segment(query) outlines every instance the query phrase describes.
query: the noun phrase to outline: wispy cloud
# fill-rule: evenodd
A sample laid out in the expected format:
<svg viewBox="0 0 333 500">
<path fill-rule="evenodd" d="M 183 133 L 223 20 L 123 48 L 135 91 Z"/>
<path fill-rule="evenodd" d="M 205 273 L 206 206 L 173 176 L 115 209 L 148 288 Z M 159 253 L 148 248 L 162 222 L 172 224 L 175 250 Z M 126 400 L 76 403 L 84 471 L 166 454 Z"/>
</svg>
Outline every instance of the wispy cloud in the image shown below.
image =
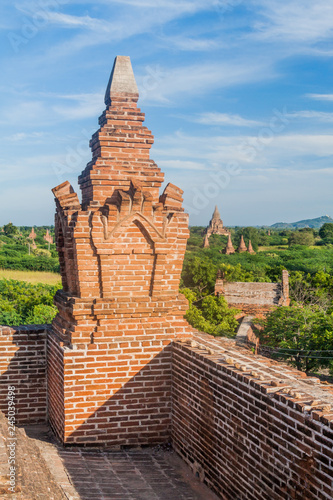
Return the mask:
<svg viewBox="0 0 333 500">
<path fill-rule="evenodd" d="M 268 141 L 260 141 L 256 135 L 214 136 L 189 135 L 179 132 L 159 139 L 159 146 L 154 147 L 153 158 L 167 160 L 181 159 L 203 163 L 211 168 L 218 168 L 229 162 L 238 162 L 240 166 L 246 169 L 255 165 L 256 168 L 261 167 L 268 171 L 270 167 L 280 169 L 286 163 L 293 171 L 299 164 L 303 170 L 309 166 L 313 169 L 313 163 L 318 159 L 333 157 L 333 136 L 328 134 L 298 134 L 294 133 L 274 136 Z"/>
<path fill-rule="evenodd" d="M 104 108 L 103 93 L 90 93 L 85 94 L 61 95 L 57 98 L 74 101 L 77 103 L 74 105 L 57 105 L 53 106 L 53 110 L 62 118 L 68 120 L 73 120 L 87 118 L 97 116 Z"/>
<path fill-rule="evenodd" d="M 20 142 L 29 141 L 33 140 L 38 142 L 44 138 L 46 134 L 45 132 L 35 132 L 29 133 L 23 132 L 19 132 L 17 133 L 16 133 L 6 137 L 5 140 L 9 142 Z"/>
<path fill-rule="evenodd" d="M 324 40 L 332 35 L 333 23 L 333 4 L 324 0 L 318 0 L 314 3 L 313 0 L 291 0 L 287 2 L 282 2 L 279 0 L 252 0 L 253 4 L 259 6 L 261 15 L 261 19 L 256 22 L 254 26 L 258 36 L 267 40 L 278 40 L 282 42 L 286 42 L 290 41 L 306 43 Z"/>
<path fill-rule="evenodd" d="M 240 61 L 236 62 L 222 61 L 207 62 L 201 64 L 183 65 L 179 67 L 167 68 L 161 68 L 161 75 L 163 75 L 147 97 L 147 103 L 152 102 L 169 103 L 175 98 L 181 95 L 189 95 L 189 89 L 192 97 L 201 93 L 207 93 L 218 88 L 226 88 L 231 86 L 253 82 L 261 80 L 274 78 L 275 72 L 272 68 L 269 60 L 261 61 Z M 137 77 L 139 88 L 144 77 L 142 74 Z"/>
<path fill-rule="evenodd" d="M 70 15 L 58 12 L 48 12 L 47 16 L 50 23 L 57 24 L 61 25 L 62 27 L 73 28 L 86 28 L 93 31 L 101 30 L 107 32 L 108 32 L 113 28 L 111 23 L 101 19 L 93 18 L 87 15 L 85 16 L 78 16 Z"/>
<path fill-rule="evenodd" d="M 306 96 L 312 99 L 322 101 L 333 101 L 333 94 L 306 94 Z"/>
<path fill-rule="evenodd" d="M 206 125 L 217 126 L 215 125 L 227 126 L 250 127 L 263 125 L 263 122 L 247 119 L 235 114 L 230 114 L 214 112 L 206 112 L 197 117 L 193 117 L 192 121 Z"/>
<path fill-rule="evenodd" d="M 221 43 L 217 40 L 206 38 L 198 38 L 179 35 L 175 36 L 163 37 L 159 38 L 160 43 L 165 46 L 172 47 L 185 51 L 206 51 L 210 50 L 215 49 L 221 46 Z"/>
<path fill-rule="evenodd" d="M 302 111 L 297 111 L 292 113 L 288 113 L 287 116 L 288 118 L 303 119 L 307 119 L 316 120 L 321 122 L 332 123 L 333 121 L 333 113 L 316 111 L 312 110 L 300 110 Z"/>
</svg>

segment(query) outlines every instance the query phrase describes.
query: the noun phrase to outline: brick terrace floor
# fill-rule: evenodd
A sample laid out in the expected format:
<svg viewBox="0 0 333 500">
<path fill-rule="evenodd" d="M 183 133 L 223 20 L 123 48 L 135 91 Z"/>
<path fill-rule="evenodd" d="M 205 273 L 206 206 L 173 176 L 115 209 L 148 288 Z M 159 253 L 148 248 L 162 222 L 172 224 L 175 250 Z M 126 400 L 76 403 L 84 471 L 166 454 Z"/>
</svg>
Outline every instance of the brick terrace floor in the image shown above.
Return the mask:
<svg viewBox="0 0 333 500">
<path fill-rule="evenodd" d="M 3 489 L 0 495 L 0 499 L 27 500 L 41 499 L 46 500 L 92 500 L 96 499 L 107 500 L 218 500 L 216 496 L 197 479 L 186 465 L 173 451 L 160 448 L 139 449 L 124 451 L 108 451 L 79 448 L 64 448 L 55 442 L 48 428 L 41 426 L 35 426 L 18 429 L 17 434 L 18 490 L 16 494 L 6 495 Z M 2 444 L 6 442 L 4 427 L 6 420 L 2 417 L 2 427 L 0 424 L 0 433 Z M 4 466 L 4 450 L 0 448 L 0 457 Z M 4 487 L 6 482 L 4 471 L 0 468 Z"/>
</svg>

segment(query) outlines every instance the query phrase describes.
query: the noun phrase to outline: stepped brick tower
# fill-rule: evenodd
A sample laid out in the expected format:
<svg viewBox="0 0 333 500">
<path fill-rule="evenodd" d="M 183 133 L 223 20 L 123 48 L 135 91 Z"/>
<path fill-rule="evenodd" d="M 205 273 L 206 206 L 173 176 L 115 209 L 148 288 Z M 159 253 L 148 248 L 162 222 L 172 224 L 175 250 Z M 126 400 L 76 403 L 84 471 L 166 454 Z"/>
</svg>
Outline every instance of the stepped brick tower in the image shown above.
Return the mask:
<svg viewBox="0 0 333 500">
<path fill-rule="evenodd" d="M 249 240 L 248 249 L 247 248 L 248 253 L 253 254 L 257 253 L 253 250 L 253 249 L 252 245 L 251 240 Z"/>
<path fill-rule="evenodd" d="M 247 252 L 247 248 L 245 244 L 243 235 L 241 235 L 241 238 L 239 246 L 237 250 L 240 253 Z"/>
<path fill-rule="evenodd" d="M 53 334 L 49 343 L 48 365 L 49 417 L 52 427 L 63 442 L 117 445 L 136 445 L 160 443 L 169 436 L 171 417 L 171 341 L 176 338 L 191 337 L 192 329 L 183 318 L 188 306 L 187 301 L 179 292 L 179 283 L 188 235 L 188 217 L 182 209 L 182 190 L 169 183 L 160 196 L 159 192 L 164 176 L 149 154 L 153 141 L 152 133 L 143 125 L 144 115 L 137 106 L 139 95 L 129 57 L 118 56 L 115 61 L 105 96 L 106 109 L 99 120 L 100 128 L 91 138 L 92 160 L 78 179 L 82 193 L 82 204 L 69 183 L 65 182 L 53 189 L 56 200 L 56 242 L 60 260 L 63 289 L 56 294 L 55 301 L 59 311 L 53 323 Z"/>
<path fill-rule="evenodd" d="M 232 243 L 231 237 L 230 233 L 228 236 L 228 240 L 226 248 L 224 249 L 224 253 L 228 255 L 231 254 L 235 253 L 235 250 Z"/>
</svg>

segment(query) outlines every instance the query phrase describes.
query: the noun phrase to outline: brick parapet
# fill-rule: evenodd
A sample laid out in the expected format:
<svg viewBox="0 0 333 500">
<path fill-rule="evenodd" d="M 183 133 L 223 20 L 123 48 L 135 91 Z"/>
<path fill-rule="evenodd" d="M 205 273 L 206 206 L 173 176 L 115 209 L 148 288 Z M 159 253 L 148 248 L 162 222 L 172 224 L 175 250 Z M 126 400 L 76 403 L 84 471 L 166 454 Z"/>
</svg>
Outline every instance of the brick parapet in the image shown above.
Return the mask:
<svg viewBox="0 0 333 500">
<path fill-rule="evenodd" d="M 238 347 L 231 341 L 213 339 L 205 334 L 196 334 L 189 343 L 173 343 L 173 392 L 172 437 L 174 447 L 180 454 L 216 493 L 227 499 L 241 498 L 245 500 L 291 498 L 300 499 L 328 499 L 332 498 L 333 484 L 333 401 L 332 386 L 323 384 L 317 379 L 311 378 L 287 365 L 269 360 Z"/>
<path fill-rule="evenodd" d="M 36 422 L 45 422 L 47 418 L 46 355 L 46 349 L 47 335 L 51 325 L 26 325 L 15 327 L 0 326 L 0 410 L 7 415 L 8 405 L 7 396 L 9 387 L 14 385 L 15 389 L 16 415 L 15 415 L 17 423 Z"/>
</svg>

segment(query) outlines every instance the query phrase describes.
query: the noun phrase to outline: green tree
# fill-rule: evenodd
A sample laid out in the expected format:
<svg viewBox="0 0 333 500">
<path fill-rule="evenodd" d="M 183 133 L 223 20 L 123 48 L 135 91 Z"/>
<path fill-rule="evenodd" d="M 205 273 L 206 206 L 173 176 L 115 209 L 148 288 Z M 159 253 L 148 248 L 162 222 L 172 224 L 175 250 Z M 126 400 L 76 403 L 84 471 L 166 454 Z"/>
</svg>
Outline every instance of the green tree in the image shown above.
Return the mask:
<svg viewBox="0 0 333 500">
<path fill-rule="evenodd" d="M 333 238 L 333 223 L 326 223 L 320 228 L 319 233 L 319 235 L 322 239 L 327 238 Z"/>
<path fill-rule="evenodd" d="M 215 285 L 217 271 L 217 267 L 208 260 L 204 260 L 197 257 L 193 257 L 186 261 L 185 262 L 183 272 L 183 283 L 185 287 L 195 290 L 200 298 L 213 292 Z"/>
<path fill-rule="evenodd" d="M 26 324 L 47 324 L 51 323 L 55 316 L 57 312 L 56 306 L 52 306 L 43 304 L 36 304 L 33 308 L 29 313 L 26 318 Z"/>
<path fill-rule="evenodd" d="M 185 316 L 187 320 L 194 328 L 207 333 L 218 336 L 235 337 L 238 323 L 235 317 L 240 311 L 236 309 L 229 308 L 227 303 L 223 297 L 207 296 L 202 299 L 198 299 L 197 294 L 191 290 L 187 289 L 182 289 L 181 291 L 189 301 L 189 308 Z"/>
<path fill-rule="evenodd" d="M 272 312 L 263 320 L 257 320 L 257 324 L 261 326 L 255 330 L 262 344 L 274 348 L 272 356 L 277 359 L 288 361 L 299 370 L 303 370 L 307 372 L 330 366 L 333 355 L 333 315 L 315 307 L 307 306 L 303 307 L 281 307 Z"/>
<path fill-rule="evenodd" d="M 289 236 L 288 241 L 289 246 L 299 245 L 310 246 L 314 245 L 315 241 L 313 231 L 304 231 L 300 230 L 294 232 Z"/>
<path fill-rule="evenodd" d="M 0 324 L 16 325 L 25 324 L 50 322 L 55 315 L 56 309 L 53 304 L 53 298 L 56 292 L 61 286 L 60 284 L 55 286 L 47 285 L 39 283 L 34 284 L 12 280 L 6 280 L 0 280 Z"/>
<path fill-rule="evenodd" d="M 4 234 L 7 236 L 12 236 L 18 233 L 18 228 L 15 226 L 10 222 L 4 226 L 3 225 Z"/>
</svg>

